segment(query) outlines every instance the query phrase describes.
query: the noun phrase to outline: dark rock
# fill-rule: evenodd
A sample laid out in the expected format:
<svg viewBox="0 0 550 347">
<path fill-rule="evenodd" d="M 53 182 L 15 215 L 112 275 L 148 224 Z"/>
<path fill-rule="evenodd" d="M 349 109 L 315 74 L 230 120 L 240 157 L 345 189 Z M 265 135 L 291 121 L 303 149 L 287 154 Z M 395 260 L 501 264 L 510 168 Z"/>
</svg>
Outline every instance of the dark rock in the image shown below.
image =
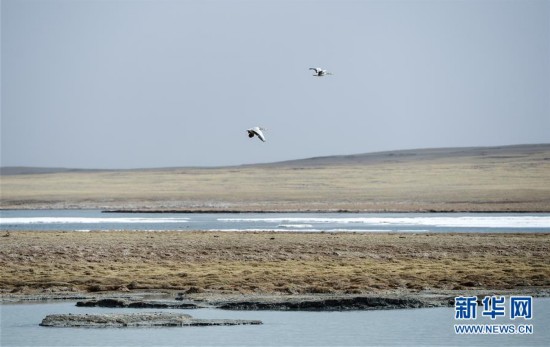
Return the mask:
<svg viewBox="0 0 550 347">
<path fill-rule="evenodd" d="M 106 299 L 83 301 L 76 302 L 76 306 L 81 307 L 97 307 L 120 308 L 145 308 L 168 309 L 191 309 L 200 308 L 197 304 L 189 302 L 185 302 L 169 300 L 163 301 L 140 301 L 121 299 L 116 299 L 108 298 Z"/>
<path fill-rule="evenodd" d="M 49 315 L 44 318 L 40 324 L 41 326 L 50 327 L 99 327 L 144 327 L 167 326 L 179 327 L 188 326 L 208 326 L 249 325 L 257 325 L 263 322 L 256 320 L 236 320 L 222 319 L 218 320 L 202 319 L 194 319 L 189 315 L 183 314 L 156 312 L 151 313 L 112 314 L 75 315 L 71 314 L 59 314 Z"/>
<path fill-rule="evenodd" d="M 90 301 L 78 301 L 76 304 L 76 306 L 81 307 L 96 307 L 98 306 L 97 301 L 93 300 L 88 300 Z"/>
<path fill-rule="evenodd" d="M 359 310 L 394 309 L 417 308 L 438 306 L 448 304 L 446 303 L 435 303 L 431 301 L 424 301 L 414 298 L 402 298 L 380 297 L 359 296 L 355 297 L 350 297 L 310 299 L 302 299 L 291 298 L 281 301 L 260 300 L 250 301 L 234 301 L 222 303 L 216 306 L 221 309 L 232 310 L 292 310 L 315 311 L 336 311 Z"/>
<path fill-rule="evenodd" d="M 199 307 L 196 304 L 190 303 L 184 303 L 178 302 L 180 303 L 168 302 L 153 302 L 139 301 L 137 302 L 130 302 L 127 307 L 132 308 L 147 308 L 170 309 L 194 309 Z"/>
<path fill-rule="evenodd" d="M 225 299 L 221 298 L 210 300 L 193 300 L 184 293 L 179 293 L 175 299 L 169 300 L 153 300 L 118 298 L 112 298 L 96 299 L 77 302 L 77 306 L 84 307 L 134 308 L 173 309 L 190 309 L 212 307 L 228 310 L 267 310 L 290 311 L 336 311 L 401 309 L 452 306 L 452 299 L 447 296 L 413 295 L 394 295 L 384 296 L 353 294 L 335 295 L 298 295 L 234 297 Z"/>
</svg>

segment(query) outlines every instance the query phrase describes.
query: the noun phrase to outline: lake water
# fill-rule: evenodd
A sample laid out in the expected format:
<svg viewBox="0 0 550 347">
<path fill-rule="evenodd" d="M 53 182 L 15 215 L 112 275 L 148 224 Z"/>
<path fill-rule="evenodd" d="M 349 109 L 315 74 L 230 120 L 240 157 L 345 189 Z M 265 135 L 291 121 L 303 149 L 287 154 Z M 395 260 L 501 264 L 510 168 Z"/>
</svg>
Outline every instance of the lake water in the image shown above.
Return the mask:
<svg viewBox="0 0 550 347">
<path fill-rule="evenodd" d="M 321 312 L 232 311 L 212 309 L 180 310 L 173 311 L 188 313 L 197 318 L 258 319 L 265 323 L 260 326 L 157 328 L 128 328 L 106 329 L 52 328 L 40 327 L 39 323 L 48 314 L 71 313 L 144 312 L 130 309 L 86 308 L 76 307 L 74 302 L 19 304 L 0 304 L 1 331 L 0 346 L 308 346 L 372 346 L 417 345 L 428 346 L 550 346 L 550 299 L 534 299 L 533 320 L 523 322 L 503 317 L 493 321 L 483 316 L 472 322 L 478 324 L 533 324 L 533 334 L 519 335 L 457 335 L 454 331 L 454 308 L 439 308 L 383 311 Z M 0 230 L 55 230 L 78 231 L 101 230 L 181 230 L 261 231 L 344 232 L 494 232 L 500 233 L 517 232 L 550 232 L 550 214 L 412 213 L 380 214 L 330 213 L 287 213 L 277 214 L 255 213 L 229 214 L 143 213 L 103 213 L 97 210 L 11 210 L 0 212 Z"/>
<path fill-rule="evenodd" d="M 157 231 L 166 230 L 248 231 L 354 232 L 495 232 L 499 233 L 516 232 L 550 232 L 550 214 L 524 213 L 347 213 L 194 213 L 104 213 L 98 210 L 0 210 L 0 230 L 55 230 L 78 231 L 103 230 L 152 230 Z"/>
<path fill-rule="evenodd" d="M 486 324 L 532 324 L 533 334 L 515 335 L 455 335 L 454 324 L 461 323 L 454 319 L 455 308 L 439 308 L 375 311 L 325 312 L 232 311 L 214 309 L 170 310 L 171 312 L 186 313 L 198 318 L 227 319 L 256 319 L 264 321 L 261 326 L 200 327 L 122 328 L 56 328 L 40 327 L 39 323 L 48 314 L 72 313 L 77 314 L 94 313 L 159 311 L 155 310 L 97 308 L 76 307 L 74 302 L 27 304 L 0 304 L 1 320 L 0 345 L 5 346 L 397 346 L 549 346 L 550 339 L 550 298 L 540 298 L 533 301 L 533 319 L 529 321 L 510 320 L 509 316 L 497 318 L 494 322 L 478 314 L 478 319 L 467 323 Z"/>
</svg>

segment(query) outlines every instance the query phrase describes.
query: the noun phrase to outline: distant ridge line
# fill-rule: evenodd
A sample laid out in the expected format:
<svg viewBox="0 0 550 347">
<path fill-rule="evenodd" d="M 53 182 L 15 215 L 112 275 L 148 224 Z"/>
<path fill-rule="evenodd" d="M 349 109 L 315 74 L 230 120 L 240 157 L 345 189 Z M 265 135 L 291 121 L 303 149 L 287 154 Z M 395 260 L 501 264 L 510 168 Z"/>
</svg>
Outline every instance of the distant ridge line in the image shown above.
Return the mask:
<svg viewBox="0 0 550 347">
<path fill-rule="evenodd" d="M 446 158 L 453 158 L 473 156 L 501 156 L 501 157 L 550 151 L 550 143 L 542 143 L 540 144 L 524 144 L 499 146 L 455 147 L 443 147 L 397 150 L 374 152 L 346 155 L 334 155 L 313 157 L 302 159 L 297 159 L 266 163 L 220 166 L 204 166 L 144 168 L 128 169 L 86 169 L 55 167 L 28 167 L 24 166 L 0 167 L 0 175 L 4 176 L 11 175 L 21 175 L 67 173 L 76 173 L 136 171 L 154 171 L 190 169 L 210 169 L 244 167 L 274 167 L 278 166 L 285 167 L 310 167 L 326 165 L 368 164 L 404 162 L 418 160 L 432 160 Z M 550 156 L 544 160 L 550 160 Z"/>
<path fill-rule="evenodd" d="M 73 168 L 51 167 L 34 167 L 18 166 L 13 167 L 0 167 L 0 175 L 20 175 L 43 174 L 63 173 L 78 172 L 93 172 L 112 171 L 116 170 L 102 169 L 79 169 Z"/>
<path fill-rule="evenodd" d="M 445 158 L 452 158 L 472 156 L 492 156 L 496 155 L 505 156 L 509 156 L 522 155 L 550 151 L 550 143 L 545 144 L 526 144 L 499 146 L 475 147 L 452 147 L 428 148 L 397 150 L 374 152 L 346 155 L 323 156 L 275 162 L 271 163 L 242 165 L 245 166 L 314 166 L 318 165 L 359 164 L 371 164 L 385 162 L 399 162 L 417 160 L 431 160 Z"/>
</svg>

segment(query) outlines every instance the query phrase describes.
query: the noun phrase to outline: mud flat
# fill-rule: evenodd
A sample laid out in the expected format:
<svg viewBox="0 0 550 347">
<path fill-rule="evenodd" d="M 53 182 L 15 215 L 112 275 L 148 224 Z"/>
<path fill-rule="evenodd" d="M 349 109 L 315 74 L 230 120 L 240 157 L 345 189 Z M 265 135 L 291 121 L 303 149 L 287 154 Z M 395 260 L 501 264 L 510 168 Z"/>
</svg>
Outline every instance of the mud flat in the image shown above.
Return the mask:
<svg viewBox="0 0 550 347">
<path fill-rule="evenodd" d="M 193 309 L 206 307 L 189 301 L 185 302 L 172 300 L 139 300 L 112 298 L 104 298 L 98 300 L 78 301 L 76 306 L 83 307 L 98 307 L 121 308 L 144 308 L 167 309 Z"/>
<path fill-rule="evenodd" d="M 44 318 L 40 324 L 41 326 L 50 327 L 75 327 L 98 328 L 135 327 L 156 327 L 160 326 L 165 327 L 204 326 L 219 326 L 242 325 L 259 325 L 263 323 L 258 320 L 242 320 L 220 319 L 196 319 L 189 315 L 163 312 L 148 312 L 146 313 L 114 314 L 59 314 L 49 315 Z"/>
<path fill-rule="evenodd" d="M 204 299 L 183 299 L 180 295 L 174 300 L 166 300 L 162 301 L 142 299 L 124 299 L 106 298 L 95 300 L 78 301 L 75 306 L 82 307 L 132 308 L 180 309 L 211 308 L 230 310 L 266 310 L 289 311 L 339 311 L 362 310 L 398 309 L 415 308 L 438 307 L 448 306 L 454 304 L 454 298 L 447 295 L 394 295 L 249 295 L 237 297 L 228 295 L 219 295 Z"/>
</svg>

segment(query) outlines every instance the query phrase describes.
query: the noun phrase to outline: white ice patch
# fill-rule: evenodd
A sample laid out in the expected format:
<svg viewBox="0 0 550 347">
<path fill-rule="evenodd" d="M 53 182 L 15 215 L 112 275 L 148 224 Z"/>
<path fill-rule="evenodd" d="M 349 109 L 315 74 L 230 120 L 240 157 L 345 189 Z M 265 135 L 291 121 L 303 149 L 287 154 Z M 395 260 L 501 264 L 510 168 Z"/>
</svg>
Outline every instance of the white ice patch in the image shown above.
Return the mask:
<svg viewBox="0 0 550 347">
<path fill-rule="evenodd" d="M 351 224 L 377 226 L 423 226 L 446 227 L 499 228 L 550 228 L 550 216 L 445 216 L 439 217 L 435 216 L 425 217 L 361 217 L 349 218 L 327 217 L 292 217 L 270 218 L 219 218 L 218 221 L 225 222 L 237 222 L 241 223 L 245 222 L 258 223 L 278 223 L 279 225 L 300 224 Z"/>
<path fill-rule="evenodd" d="M 281 228 L 298 229 L 312 228 L 314 226 L 311 224 L 279 224 L 278 227 Z"/>
<path fill-rule="evenodd" d="M 128 224 L 135 223 L 133 224 L 162 223 L 185 223 L 189 221 L 189 218 L 104 218 L 70 217 L 31 217 L 19 218 L 0 218 L 0 224 L 5 225 L 16 225 L 39 224 L 96 224 L 105 223 Z"/>
</svg>

